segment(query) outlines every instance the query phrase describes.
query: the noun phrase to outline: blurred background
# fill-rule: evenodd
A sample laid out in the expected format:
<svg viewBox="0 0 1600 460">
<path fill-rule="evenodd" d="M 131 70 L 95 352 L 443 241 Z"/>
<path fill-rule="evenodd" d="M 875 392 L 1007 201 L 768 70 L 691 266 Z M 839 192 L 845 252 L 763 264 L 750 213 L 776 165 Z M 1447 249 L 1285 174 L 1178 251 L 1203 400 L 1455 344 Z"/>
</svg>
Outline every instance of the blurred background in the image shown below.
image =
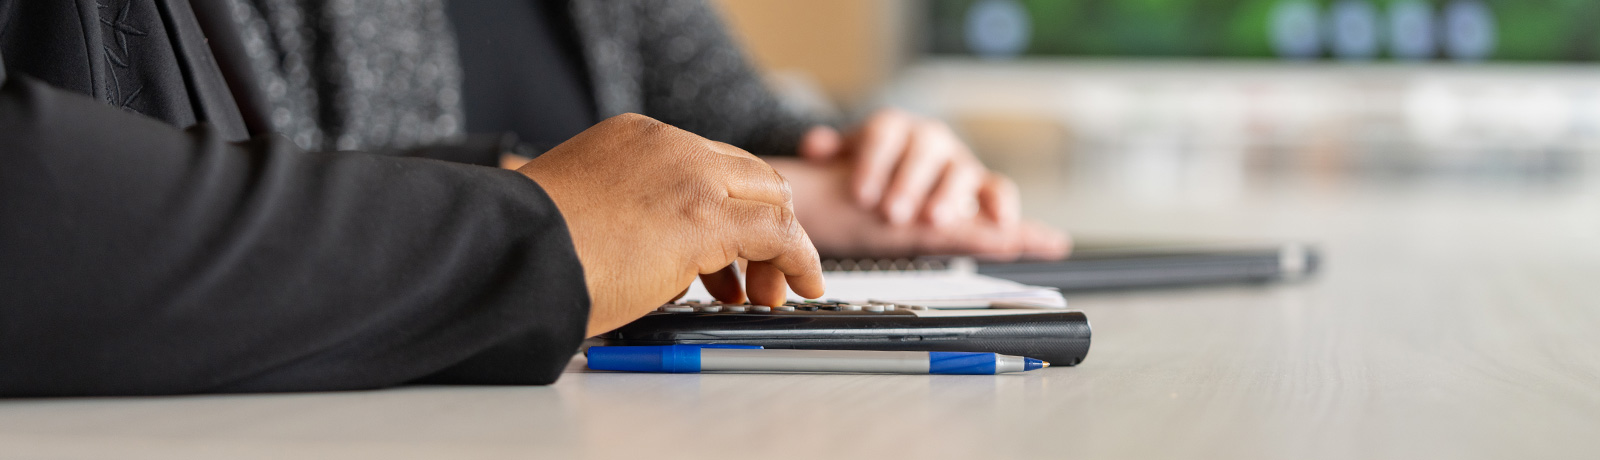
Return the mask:
<svg viewBox="0 0 1600 460">
<path fill-rule="evenodd" d="M 729 20 L 777 86 L 797 104 L 850 117 L 885 104 L 896 105 L 948 120 L 992 167 L 1019 179 L 1031 209 L 1055 212 L 1049 201 L 1113 196 L 1119 206 L 1236 205 L 1276 189 L 1288 193 L 1418 187 L 1515 193 L 1574 187 L 1593 177 L 1600 140 L 1600 51 L 1600 1 L 1570 0 L 812 0 L 805 2 L 718 0 Z"/>
</svg>

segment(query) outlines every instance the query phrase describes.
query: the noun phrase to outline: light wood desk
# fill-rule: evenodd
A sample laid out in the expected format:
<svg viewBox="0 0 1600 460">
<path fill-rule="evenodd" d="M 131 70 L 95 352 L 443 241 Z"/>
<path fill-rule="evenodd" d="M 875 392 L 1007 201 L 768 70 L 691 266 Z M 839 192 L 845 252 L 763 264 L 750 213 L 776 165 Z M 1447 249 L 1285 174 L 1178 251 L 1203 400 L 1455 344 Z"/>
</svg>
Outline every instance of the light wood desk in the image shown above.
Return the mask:
<svg viewBox="0 0 1600 460">
<path fill-rule="evenodd" d="M 1093 347 L 1083 366 L 1004 376 L 761 375 L 654 375 L 581 373 L 581 360 L 553 387 L 417 387 L 354 393 L 0 401 L 0 458 L 910 458 L 1393 458 L 1600 458 L 1600 192 L 1584 188 L 1267 187 L 1231 199 L 1154 202 L 1036 186 L 1027 190 L 1031 210 L 1067 227 L 1100 234 L 1116 233 L 1309 239 L 1322 242 L 1328 261 L 1322 276 L 1308 283 L 1267 287 L 1234 287 L 1072 296 L 1072 305 L 1087 312 L 1096 329 Z"/>
</svg>

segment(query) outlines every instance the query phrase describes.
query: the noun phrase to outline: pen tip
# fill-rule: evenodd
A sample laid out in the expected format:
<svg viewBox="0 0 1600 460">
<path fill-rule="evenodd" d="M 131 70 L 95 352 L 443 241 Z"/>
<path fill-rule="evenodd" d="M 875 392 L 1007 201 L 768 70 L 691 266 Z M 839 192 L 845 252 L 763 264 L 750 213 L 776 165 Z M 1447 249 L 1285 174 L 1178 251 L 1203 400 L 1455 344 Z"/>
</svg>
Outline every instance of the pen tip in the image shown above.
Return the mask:
<svg viewBox="0 0 1600 460">
<path fill-rule="evenodd" d="M 1049 362 L 1042 362 L 1042 368 L 1047 368 L 1051 366 Z"/>
</svg>

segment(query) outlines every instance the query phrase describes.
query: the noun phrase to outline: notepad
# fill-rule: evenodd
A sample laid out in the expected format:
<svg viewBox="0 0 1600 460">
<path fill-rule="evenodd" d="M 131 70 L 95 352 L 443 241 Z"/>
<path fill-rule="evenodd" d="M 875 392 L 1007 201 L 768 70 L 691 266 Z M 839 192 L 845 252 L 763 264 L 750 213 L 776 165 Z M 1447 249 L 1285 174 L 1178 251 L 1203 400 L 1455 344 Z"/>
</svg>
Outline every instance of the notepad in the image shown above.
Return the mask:
<svg viewBox="0 0 1600 460">
<path fill-rule="evenodd" d="M 1067 304 L 1059 291 L 1053 288 L 1029 285 L 978 274 L 974 263 L 970 259 L 958 258 L 937 266 L 919 266 L 909 269 L 888 268 L 844 271 L 824 271 L 827 288 L 824 298 L 860 303 L 876 302 L 917 305 L 938 309 L 1002 308 L 1055 309 L 1066 308 Z M 695 280 L 684 299 L 711 301 L 711 297 L 699 280 Z M 790 299 L 797 301 L 804 299 L 791 292 Z"/>
</svg>

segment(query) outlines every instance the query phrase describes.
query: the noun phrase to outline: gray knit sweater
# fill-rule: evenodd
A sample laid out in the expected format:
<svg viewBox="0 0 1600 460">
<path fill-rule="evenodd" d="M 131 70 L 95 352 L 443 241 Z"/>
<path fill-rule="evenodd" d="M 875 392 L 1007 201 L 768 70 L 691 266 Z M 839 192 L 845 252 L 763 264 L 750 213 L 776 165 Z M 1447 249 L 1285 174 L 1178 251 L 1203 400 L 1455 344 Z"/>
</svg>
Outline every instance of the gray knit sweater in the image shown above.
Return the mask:
<svg viewBox="0 0 1600 460">
<path fill-rule="evenodd" d="M 225 0 L 233 3 L 233 17 L 243 32 L 245 46 L 272 106 L 271 126 L 307 149 L 376 150 L 453 142 L 462 132 L 461 72 L 455 40 L 441 0 Z M 709 138 L 727 142 L 759 154 L 792 155 L 802 132 L 817 120 L 785 108 L 760 79 L 713 9 L 702 0 L 569 0 L 601 117 L 630 112 L 641 113 Z"/>
</svg>

